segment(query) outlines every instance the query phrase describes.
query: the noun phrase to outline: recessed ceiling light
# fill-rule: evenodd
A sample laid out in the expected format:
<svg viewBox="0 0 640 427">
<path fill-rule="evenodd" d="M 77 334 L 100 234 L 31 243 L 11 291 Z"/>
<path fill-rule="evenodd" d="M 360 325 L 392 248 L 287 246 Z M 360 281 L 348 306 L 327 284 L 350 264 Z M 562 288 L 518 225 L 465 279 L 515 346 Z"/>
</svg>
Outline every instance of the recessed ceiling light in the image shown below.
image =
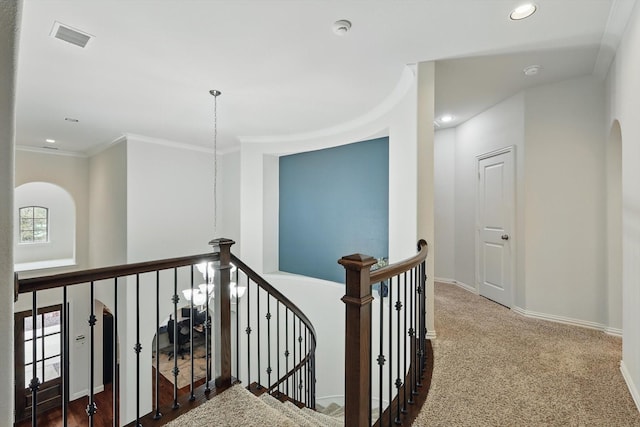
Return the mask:
<svg viewBox="0 0 640 427">
<path fill-rule="evenodd" d="M 529 17 L 535 13 L 537 9 L 536 5 L 532 3 L 526 3 L 514 9 L 510 14 L 510 20 L 521 20 Z"/>
<path fill-rule="evenodd" d="M 346 20 L 339 20 L 333 23 L 333 32 L 337 35 L 342 36 L 346 34 L 350 31 L 352 25 L 350 21 Z"/>
<path fill-rule="evenodd" d="M 73 118 L 67 117 L 63 120 L 74 123 L 78 123 L 79 121 L 80 120 Z"/>
<path fill-rule="evenodd" d="M 446 114 L 440 117 L 440 122 L 443 123 L 448 123 L 452 121 L 453 121 L 454 117 L 453 116 L 449 114 Z"/>
<path fill-rule="evenodd" d="M 48 143 L 51 143 L 52 144 L 56 142 L 54 139 L 46 139 L 44 140 Z"/>
<path fill-rule="evenodd" d="M 524 72 L 525 76 L 532 76 L 536 75 L 540 72 L 542 67 L 539 65 L 531 65 L 529 66 L 528 66 L 523 69 L 523 74 Z"/>
</svg>

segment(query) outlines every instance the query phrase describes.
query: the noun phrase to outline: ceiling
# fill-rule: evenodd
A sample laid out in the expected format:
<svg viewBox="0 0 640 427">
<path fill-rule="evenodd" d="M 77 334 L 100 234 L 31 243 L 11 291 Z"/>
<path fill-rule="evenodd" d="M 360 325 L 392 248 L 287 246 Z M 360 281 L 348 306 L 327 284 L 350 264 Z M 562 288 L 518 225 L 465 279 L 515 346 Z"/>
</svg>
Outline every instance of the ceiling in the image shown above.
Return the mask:
<svg viewBox="0 0 640 427">
<path fill-rule="evenodd" d="M 67 152 L 90 153 L 129 133 L 211 148 L 213 131 L 213 101 L 209 89 L 223 91 L 218 101 L 218 143 L 221 150 L 232 149 L 241 140 L 313 132 L 357 120 L 390 97 L 401 78 L 405 65 L 436 59 L 436 117 L 446 112 L 454 115 L 456 125 L 525 87 L 576 76 L 593 74 L 604 77 L 635 0 L 537 0 L 538 12 L 524 21 L 510 21 L 508 13 L 522 2 L 515 0 L 281 0 L 178 0 L 148 1 L 24 0 L 18 65 L 17 104 L 17 145 L 33 147 L 54 147 Z M 84 49 L 49 36 L 56 21 L 95 36 Z M 345 18 L 353 23 L 350 33 L 340 37 L 331 30 L 333 22 Z M 521 70 L 532 63 L 542 65 L 541 73 L 527 78 Z M 45 143 L 46 138 L 56 139 L 56 144 Z"/>
</svg>

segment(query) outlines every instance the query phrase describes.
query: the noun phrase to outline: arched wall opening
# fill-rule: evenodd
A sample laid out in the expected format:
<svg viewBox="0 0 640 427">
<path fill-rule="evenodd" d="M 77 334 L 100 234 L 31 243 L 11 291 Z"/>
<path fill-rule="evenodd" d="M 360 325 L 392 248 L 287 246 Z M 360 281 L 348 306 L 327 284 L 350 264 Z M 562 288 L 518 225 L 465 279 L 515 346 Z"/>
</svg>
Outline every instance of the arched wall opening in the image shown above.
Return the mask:
<svg viewBox="0 0 640 427">
<path fill-rule="evenodd" d="M 620 123 L 615 119 L 610 130 L 606 146 L 606 178 L 607 182 L 606 217 L 607 245 L 607 264 L 606 309 L 607 315 L 606 322 L 609 331 L 618 334 L 622 334 L 622 137 Z"/>
<path fill-rule="evenodd" d="M 19 186 L 15 190 L 14 240 L 15 244 L 15 271 L 23 271 L 65 266 L 76 265 L 76 206 L 73 198 L 70 193 L 60 186 L 46 182 L 30 182 Z M 19 212 L 20 208 L 32 206 L 45 207 L 48 213 L 46 219 L 48 236 L 44 242 L 21 243 L 21 222 Z"/>
</svg>

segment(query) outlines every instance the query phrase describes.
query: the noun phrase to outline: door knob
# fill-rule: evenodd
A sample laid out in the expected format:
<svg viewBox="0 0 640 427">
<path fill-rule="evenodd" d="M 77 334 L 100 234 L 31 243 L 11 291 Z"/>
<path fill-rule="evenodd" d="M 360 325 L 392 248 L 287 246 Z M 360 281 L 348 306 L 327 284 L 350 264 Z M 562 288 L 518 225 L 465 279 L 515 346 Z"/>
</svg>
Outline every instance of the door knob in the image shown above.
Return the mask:
<svg viewBox="0 0 640 427">
<path fill-rule="evenodd" d="M 509 240 L 509 235 L 507 234 L 503 234 L 501 237 L 502 240 Z"/>
</svg>

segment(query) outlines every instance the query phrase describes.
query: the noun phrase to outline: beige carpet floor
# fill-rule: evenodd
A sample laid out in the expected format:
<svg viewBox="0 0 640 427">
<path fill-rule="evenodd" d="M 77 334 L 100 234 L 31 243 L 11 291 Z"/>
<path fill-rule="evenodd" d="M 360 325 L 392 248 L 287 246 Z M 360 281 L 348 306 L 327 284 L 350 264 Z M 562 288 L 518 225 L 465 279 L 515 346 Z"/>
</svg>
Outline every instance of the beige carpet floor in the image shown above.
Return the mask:
<svg viewBox="0 0 640 427">
<path fill-rule="evenodd" d="M 621 354 L 621 339 L 597 331 L 539 320 L 525 318 L 504 307 L 452 285 L 436 284 L 435 301 L 437 338 L 434 343 L 434 368 L 431 391 L 414 425 L 423 426 L 640 426 L 640 414 L 636 408 L 619 369 Z"/>
</svg>

